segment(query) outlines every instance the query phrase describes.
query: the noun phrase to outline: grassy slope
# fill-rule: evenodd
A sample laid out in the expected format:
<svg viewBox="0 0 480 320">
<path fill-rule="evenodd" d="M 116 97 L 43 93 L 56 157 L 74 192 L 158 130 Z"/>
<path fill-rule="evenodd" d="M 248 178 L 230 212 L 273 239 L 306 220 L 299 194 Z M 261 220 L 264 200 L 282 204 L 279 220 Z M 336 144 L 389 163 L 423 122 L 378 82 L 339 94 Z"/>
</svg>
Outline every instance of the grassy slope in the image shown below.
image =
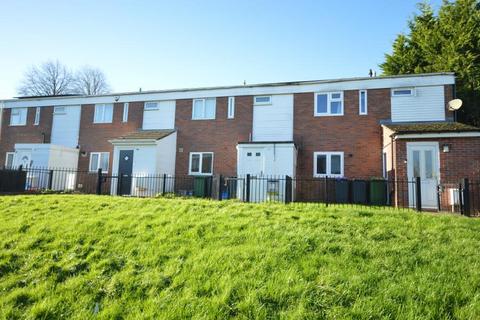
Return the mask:
<svg viewBox="0 0 480 320">
<path fill-rule="evenodd" d="M 73 317 L 81 319 L 126 317 L 179 318 L 317 318 L 326 317 L 349 318 L 480 318 L 480 220 L 380 209 L 326 207 L 306 204 L 278 205 L 262 205 L 196 200 L 158 199 L 133 199 L 87 196 L 49 196 L 0 197 L 0 317 L 50 318 Z"/>
</svg>

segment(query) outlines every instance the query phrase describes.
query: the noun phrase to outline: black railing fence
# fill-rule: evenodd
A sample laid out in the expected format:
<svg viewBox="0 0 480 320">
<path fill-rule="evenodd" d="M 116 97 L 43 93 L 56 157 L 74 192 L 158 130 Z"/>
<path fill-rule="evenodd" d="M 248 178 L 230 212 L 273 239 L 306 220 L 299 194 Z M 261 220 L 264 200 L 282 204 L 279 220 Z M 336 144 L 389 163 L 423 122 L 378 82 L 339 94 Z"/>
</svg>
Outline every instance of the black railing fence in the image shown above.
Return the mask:
<svg viewBox="0 0 480 320">
<path fill-rule="evenodd" d="M 94 172 L 65 168 L 20 168 L 0 170 L 0 193 L 5 194 L 19 193 L 70 192 L 89 194 L 146 197 L 165 196 L 174 195 L 178 196 L 208 198 L 220 200 L 235 199 L 246 202 L 316 202 L 325 204 L 379 206 L 388 206 L 398 208 L 409 208 L 419 210 L 434 210 L 455 212 L 470 216 L 480 215 L 480 181 L 472 181 L 465 179 L 456 183 L 440 183 L 434 192 L 426 192 L 424 182 L 417 178 L 413 180 L 358 179 L 275 176 L 263 176 L 248 175 L 236 177 L 228 177 L 219 175 L 211 176 L 176 176 L 165 174 L 111 174 L 100 171 Z M 437 198 L 432 206 L 432 195 Z M 430 200 L 428 205 L 424 199 Z"/>
</svg>

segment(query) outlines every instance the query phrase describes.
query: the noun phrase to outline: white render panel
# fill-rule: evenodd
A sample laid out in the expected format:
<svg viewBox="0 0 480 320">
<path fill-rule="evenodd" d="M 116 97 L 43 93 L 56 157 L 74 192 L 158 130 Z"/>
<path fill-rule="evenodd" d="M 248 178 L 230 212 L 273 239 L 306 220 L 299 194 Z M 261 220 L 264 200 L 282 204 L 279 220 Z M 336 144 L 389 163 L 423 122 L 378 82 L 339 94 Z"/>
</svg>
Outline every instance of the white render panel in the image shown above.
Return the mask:
<svg viewBox="0 0 480 320">
<path fill-rule="evenodd" d="M 12 99 L 0 101 L 0 106 L 3 102 L 5 108 L 23 107 L 75 105 L 80 104 L 111 103 L 135 102 L 136 101 L 154 101 L 199 98 L 230 96 L 249 95 L 288 94 L 306 92 L 339 91 L 361 89 L 368 89 L 389 88 L 430 86 L 455 84 L 455 77 L 453 74 L 426 74 L 422 75 L 410 75 L 402 77 L 376 77 L 372 78 L 328 80 L 316 81 L 307 81 L 292 85 L 284 83 L 265 85 L 250 85 L 231 87 L 222 87 L 155 91 L 139 93 L 137 92 L 113 94 L 98 96 L 64 97 L 50 98 Z"/>
<path fill-rule="evenodd" d="M 143 117 L 143 130 L 160 129 L 173 129 L 175 125 L 175 99 L 170 101 L 161 101 L 157 102 L 158 110 L 144 110 Z"/>
<path fill-rule="evenodd" d="M 253 128 L 252 141 L 293 141 L 293 95 L 272 95 L 272 103 L 268 105 L 254 105 L 253 116 Z"/>
<path fill-rule="evenodd" d="M 292 177 L 295 175 L 296 157 L 297 156 L 296 149 L 293 143 L 272 144 L 274 143 L 257 144 L 251 143 L 253 144 L 241 144 L 237 146 L 237 173 L 239 177 L 248 174 L 270 176 L 270 175 L 279 176 L 287 175 Z M 252 168 L 251 163 L 251 158 L 255 160 L 257 152 L 260 153 L 258 162 L 259 168 Z M 248 156 L 248 152 L 253 155 Z"/>
<path fill-rule="evenodd" d="M 78 144 L 80 124 L 81 108 L 80 104 L 73 106 L 64 106 L 66 112 L 62 114 L 55 114 L 54 112 L 53 119 L 51 138 L 51 144 L 58 145 L 67 147 L 76 148 Z"/>
<path fill-rule="evenodd" d="M 445 121 L 445 105 L 444 86 L 430 86 L 428 87 L 415 87 L 415 95 L 402 97 L 401 96 L 391 97 L 391 107 L 392 121 L 395 122 L 422 121 Z"/>
<path fill-rule="evenodd" d="M 176 145 L 177 137 L 177 133 L 175 132 L 168 136 L 161 139 L 157 142 L 157 173 L 165 174 L 175 176 Z"/>
</svg>

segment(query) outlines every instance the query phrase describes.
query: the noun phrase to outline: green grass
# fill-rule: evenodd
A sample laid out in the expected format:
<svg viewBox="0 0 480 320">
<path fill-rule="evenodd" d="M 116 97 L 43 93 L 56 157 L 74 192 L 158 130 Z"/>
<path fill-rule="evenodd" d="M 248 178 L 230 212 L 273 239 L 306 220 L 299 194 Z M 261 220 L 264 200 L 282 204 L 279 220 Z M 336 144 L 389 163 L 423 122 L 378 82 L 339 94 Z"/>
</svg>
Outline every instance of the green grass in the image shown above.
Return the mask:
<svg viewBox="0 0 480 320">
<path fill-rule="evenodd" d="M 0 318 L 53 319 L 57 318 L 96 319 L 144 318 L 167 319 L 226 319 L 318 319 L 324 318 L 379 319 L 438 319 L 449 318 L 480 319 L 480 220 L 455 216 L 382 209 L 327 207 L 311 204 L 248 204 L 230 201 L 218 202 L 204 200 L 162 199 L 135 199 L 95 196 L 62 195 L 0 197 Z"/>
</svg>

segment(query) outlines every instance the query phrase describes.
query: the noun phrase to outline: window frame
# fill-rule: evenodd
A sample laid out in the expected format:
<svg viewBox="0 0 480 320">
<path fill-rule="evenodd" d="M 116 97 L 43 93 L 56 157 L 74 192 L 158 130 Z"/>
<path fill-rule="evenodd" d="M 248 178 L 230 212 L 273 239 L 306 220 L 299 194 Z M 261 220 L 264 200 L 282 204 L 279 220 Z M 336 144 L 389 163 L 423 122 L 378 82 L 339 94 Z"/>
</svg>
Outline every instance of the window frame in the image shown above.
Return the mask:
<svg viewBox="0 0 480 320">
<path fill-rule="evenodd" d="M 342 91 L 331 91 L 327 92 L 316 92 L 314 96 L 314 116 L 316 117 L 327 116 L 343 116 L 344 114 L 344 92 Z M 327 112 L 323 113 L 318 112 L 317 104 L 318 102 L 318 96 L 320 95 L 327 95 Z M 341 113 L 331 113 L 331 106 L 332 102 L 339 102 L 337 101 L 341 102 Z M 333 98 L 331 97 L 335 94 L 340 94 L 340 98 Z"/>
<path fill-rule="evenodd" d="M 190 152 L 189 155 L 189 160 L 188 173 L 189 175 L 200 176 L 212 176 L 214 171 L 214 152 Z M 209 173 L 204 173 L 200 171 L 202 171 L 203 161 L 203 155 L 206 154 L 210 154 L 212 158 L 211 168 L 211 172 Z M 191 169 L 193 155 L 200 155 L 200 157 L 199 168 L 200 172 L 193 172 Z"/>
<path fill-rule="evenodd" d="M 35 111 L 35 115 L 33 124 L 34 126 L 38 126 L 40 123 L 40 115 L 41 109 L 40 107 L 36 107 Z"/>
<path fill-rule="evenodd" d="M 65 107 L 63 106 L 55 106 L 53 112 L 54 115 L 66 114 Z"/>
<path fill-rule="evenodd" d="M 159 107 L 158 102 L 152 101 L 148 101 L 144 103 L 144 111 L 150 111 L 159 110 Z M 155 107 L 147 107 L 147 105 L 149 105 L 150 103 L 150 105 L 155 104 Z"/>
<path fill-rule="evenodd" d="M 124 123 L 128 122 L 129 105 L 128 101 L 127 103 L 126 101 L 123 105 L 122 122 Z"/>
<path fill-rule="evenodd" d="M 235 97 L 228 97 L 227 106 L 227 119 L 234 119 L 235 115 Z"/>
<path fill-rule="evenodd" d="M 5 168 L 10 169 L 14 168 L 13 167 L 15 152 L 6 152 L 5 163 Z M 11 166 L 8 166 L 8 159 L 10 155 L 13 158 L 11 159 L 12 163 Z"/>
<path fill-rule="evenodd" d="M 260 95 L 258 96 L 254 96 L 254 105 L 271 105 L 272 103 L 272 96 L 270 95 Z M 264 98 L 267 97 L 269 99 L 268 102 L 258 102 L 257 99 L 260 98 Z"/>
<path fill-rule="evenodd" d="M 211 97 L 209 98 L 198 98 L 192 99 L 192 120 L 215 120 L 216 118 L 216 97 Z M 207 100 L 214 100 L 213 117 L 207 117 L 206 114 L 206 105 Z M 195 105 L 196 101 L 202 101 L 203 117 L 196 118 L 195 115 Z"/>
<path fill-rule="evenodd" d="M 24 126 L 27 124 L 28 112 L 28 107 L 22 107 L 20 108 L 13 108 L 11 109 L 10 120 L 10 126 Z M 14 112 L 18 112 L 19 120 L 24 120 L 17 123 L 13 123 L 12 120 L 14 116 Z M 24 116 L 22 119 L 22 112 L 24 112 Z"/>
<path fill-rule="evenodd" d="M 413 87 L 405 87 L 403 88 L 392 88 L 391 91 L 391 96 L 394 97 L 412 97 L 416 95 L 415 88 Z M 410 90 L 410 94 L 396 94 L 395 92 L 399 91 L 403 91 L 406 90 Z"/>
<path fill-rule="evenodd" d="M 110 163 L 110 152 L 90 152 L 89 163 L 89 172 L 98 172 L 98 170 L 100 167 L 102 161 L 102 155 L 103 155 L 107 154 L 108 156 L 107 166 L 108 166 L 105 171 L 102 167 L 102 173 L 108 173 L 110 168 L 109 169 Z M 95 170 L 92 170 L 92 161 L 93 155 L 98 155 L 98 158 L 96 168 Z"/>
<path fill-rule="evenodd" d="M 96 124 L 102 124 L 113 123 L 114 105 L 113 103 L 101 103 L 99 104 L 95 104 L 94 108 L 95 108 L 94 112 L 93 123 Z M 111 119 L 110 121 L 106 121 L 105 118 L 105 110 L 106 106 L 111 106 L 111 112 L 112 114 Z M 101 121 L 97 121 L 97 108 L 99 108 L 102 107 L 102 119 Z"/>
<path fill-rule="evenodd" d="M 359 115 L 367 115 L 368 113 L 368 90 L 364 89 L 363 90 L 359 90 Z M 366 94 L 365 95 L 365 111 L 362 111 L 362 93 Z"/>
<path fill-rule="evenodd" d="M 313 176 L 317 178 L 328 177 L 344 178 L 344 152 L 334 151 L 330 151 L 332 152 L 314 152 L 313 157 Z M 325 174 L 321 174 L 317 173 L 317 156 L 319 156 L 320 155 L 325 155 L 326 157 L 326 172 Z M 331 171 L 331 157 L 335 155 L 339 155 L 340 157 L 340 174 L 332 174 Z"/>
</svg>

